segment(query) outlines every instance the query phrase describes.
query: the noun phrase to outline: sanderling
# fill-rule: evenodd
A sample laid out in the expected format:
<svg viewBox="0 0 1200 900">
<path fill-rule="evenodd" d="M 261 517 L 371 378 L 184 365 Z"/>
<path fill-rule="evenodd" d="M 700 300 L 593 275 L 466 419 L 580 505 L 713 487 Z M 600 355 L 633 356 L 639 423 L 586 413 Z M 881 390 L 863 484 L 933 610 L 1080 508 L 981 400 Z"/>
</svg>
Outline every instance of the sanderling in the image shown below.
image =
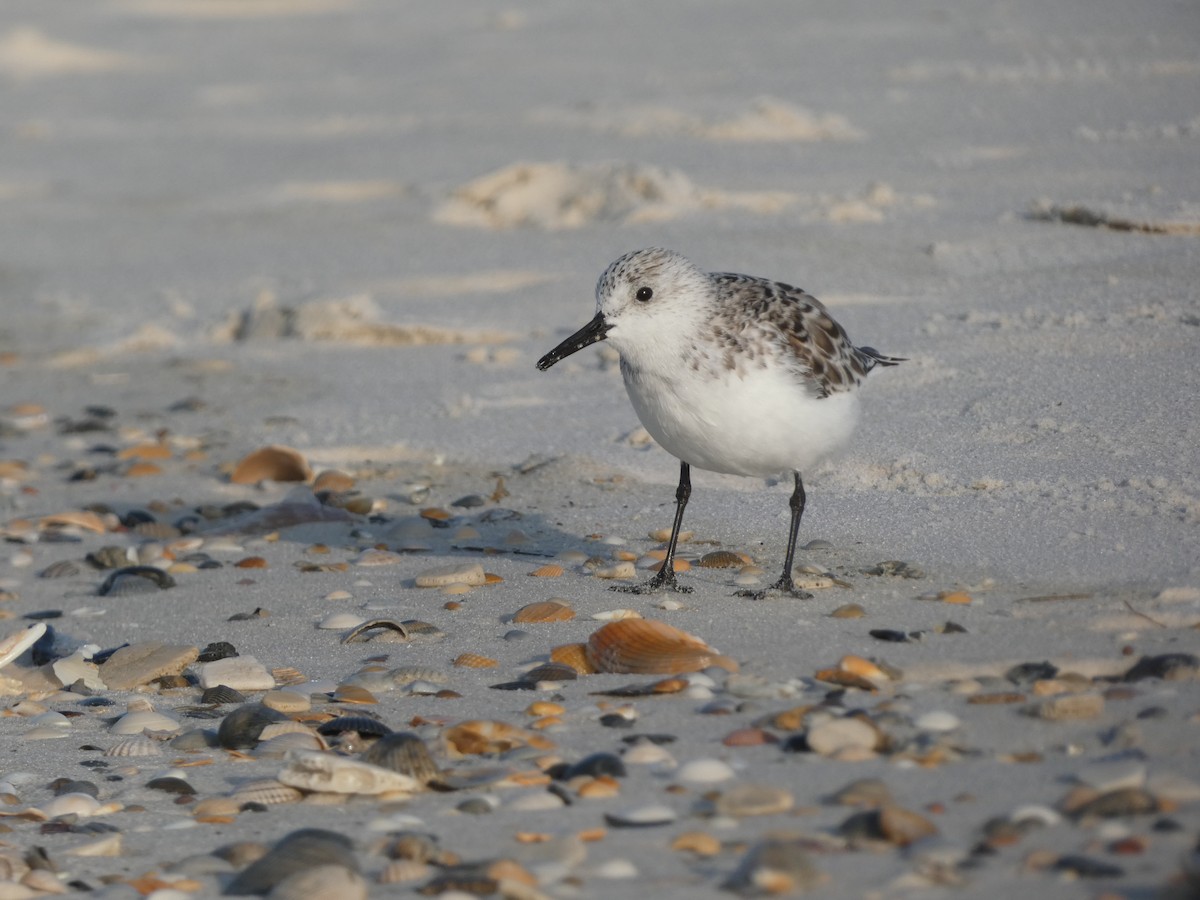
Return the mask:
<svg viewBox="0 0 1200 900">
<path fill-rule="evenodd" d="M 891 366 L 903 361 L 867 347 L 856 347 L 820 302 L 802 290 L 783 283 L 740 274 L 703 272 L 686 258 L 669 250 L 650 248 L 629 253 L 612 262 L 597 282 L 595 318 L 537 361 L 540 371 L 594 342 L 608 339 L 618 352 L 625 387 L 639 418 L 652 437 L 681 463 L 674 521 L 665 560 L 657 574 L 648 583 L 615 589 L 639 593 L 664 589 L 690 592 L 675 579 L 673 563 L 684 510 L 690 496 L 690 466 L 722 473 L 764 477 L 788 471 L 794 474 L 790 524 L 783 574 L 773 588 L 795 594 L 792 573 L 798 531 L 806 500 L 801 473 L 848 442 L 858 418 L 858 388 L 875 365 Z"/>
</svg>

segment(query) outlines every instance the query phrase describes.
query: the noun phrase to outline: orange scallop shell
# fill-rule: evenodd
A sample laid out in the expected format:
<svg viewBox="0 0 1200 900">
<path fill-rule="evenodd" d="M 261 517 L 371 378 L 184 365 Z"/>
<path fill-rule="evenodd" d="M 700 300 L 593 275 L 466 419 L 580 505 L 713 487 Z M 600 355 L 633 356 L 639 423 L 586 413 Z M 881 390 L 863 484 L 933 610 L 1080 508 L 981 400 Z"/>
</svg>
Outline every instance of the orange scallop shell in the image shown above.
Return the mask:
<svg viewBox="0 0 1200 900">
<path fill-rule="evenodd" d="M 623 619 L 606 624 L 591 635 L 586 645 L 586 658 L 596 672 L 640 674 L 675 674 L 699 671 L 714 665 L 733 671 L 739 669 L 736 661 L 720 654 L 696 637 L 659 621 L 646 619 Z"/>
<path fill-rule="evenodd" d="M 305 482 L 311 477 L 312 472 L 304 456 L 294 449 L 278 445 L 269 445 L 249 454 L 238 463 L 230 477 L 231 482 L 238 484 L 254 484 L 266 480 L 282 482 Z"/>
<path fill-rule="evenodd" d="M 705 554 L 698 559 L 697 565 L 704 568 L 740 568 L 750 562 L 744 555 L 728 550 L 716 550 Z"/>
<path fill-rule="evenodd" d="M 493 668 L 499 665 L 497 660 L 474 653 L 467 652 L 461 654 L 453 660 L 452 664 L 456 667 L 475 668 Z"/>
<path fill-rule="evenodd" d="M 531 577 L 561 577 L 564 573 L 564 569 L 561 565 L 551 563 L 540 566 L 528 573 Z"/>
<path fill-rule="evenodd" d="M 598 671 L 592 665 L 588 658 L 587 645 L 578 643 L 557 646 L 550 651 L 549 658 L 551 662 L 559 663 L 570 667 L 580 674 L 592 674 Z"/>
<path fill-rule="evenodd" d="M 517 611 L 512 618 L 515 623 L 527 623 L 565 621 L 575 618 L 575 612 L 569 605 L 553 599 L 545 601 L 528 604 Z"/>
</svg>

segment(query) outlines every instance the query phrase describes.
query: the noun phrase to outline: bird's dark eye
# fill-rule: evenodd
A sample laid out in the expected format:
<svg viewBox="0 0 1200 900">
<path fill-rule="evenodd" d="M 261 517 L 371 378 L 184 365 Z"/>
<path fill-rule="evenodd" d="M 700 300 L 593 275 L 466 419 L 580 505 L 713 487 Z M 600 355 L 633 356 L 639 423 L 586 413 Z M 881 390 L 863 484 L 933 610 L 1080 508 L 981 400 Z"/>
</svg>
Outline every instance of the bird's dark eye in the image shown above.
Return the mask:
<svg viewBox="0 0 1200 900">
<path fill-rule="evenodd" d="M 637 290 L 635 297 L 638 301 L 645 302 L 650 300 L 653 295 L 653 290 L 648 287 L 642 287 Z"/>
</svg>

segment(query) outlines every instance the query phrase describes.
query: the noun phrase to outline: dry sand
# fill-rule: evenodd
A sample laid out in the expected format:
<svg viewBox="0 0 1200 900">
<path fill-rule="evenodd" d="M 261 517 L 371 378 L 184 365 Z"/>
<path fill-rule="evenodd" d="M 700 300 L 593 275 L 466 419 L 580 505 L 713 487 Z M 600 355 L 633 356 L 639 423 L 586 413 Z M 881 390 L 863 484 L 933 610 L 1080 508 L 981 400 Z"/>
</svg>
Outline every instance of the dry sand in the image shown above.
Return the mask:
<svg viewBox="0 0 1200 900">
<path fill-rule="evenodd" d="M 372 895 L 409 894 L 433 875 L 382 886 L 378 838 L 403 827 L 431 833 L 466 860 L 517 858 L 553 897 L 716 895 L 764 833 L 799 833 L 828 896 L 915 896 L 952 882 L 963 896 L 1153 896 L 1180 880 L 1200 830 L 1199 695 L 1191 662 L 1172 680 L 1114 681 L 1144 655 L 1200 653 L 1200 291 L 1200 107 L 1200 9 L 1185 3 L 755 3 L 399 5 L 382 0 L 95 0 L 12 0 L 0 12 L 0 82 L 6 99 L 0 169 L 0 512 L 8 540 L 0 567 L 8 634 L 31 613 L 60 610 L 52 653 L 157 640 L 199 649 L 214 641 L 331 687 L 375 656 L 444 673 L 456 699 L 385 692 L 369 708 L 396 730 L 414 727 L 445 759 L 443 726 L 478 717 L 528 725 L 530 702 L 560 696 L 564 724 L 544 732 L 556 748 L 490 762 L 524 772 L 551 752 L 572 763 L 593 751 L 623 753 L 629 733 L 671 734 L 674 760 L 723 759 L 735 772 L 728 783 L 679 782 L 667 765 L 630 765 L 616 795 L 533 812 L 544 786 L 420 794 L 405 804 L 304 802 L 206 823 L 192 809 L 284 764 L 210 748 L 124 762 L 80 748 L 115 744 L 106 720 L 138 695 L 103 688 L 106 708 L 54 689 L 27 654 L 9 667 L 12 716 L 0 720 L 5 813 L 46 807 L 54 778 L 89 778 L 119 810 L 95 818 L 120 830 L 118 856 L 70 856 L 98 835 L 45 828 L 34 814 L 8 819 L 5 856 L 43 847 L 63 877 L 119 898 L 154 887 L 127 881 L 239 840 L 269 843 L 303 825 L 349 835 Z M 800 284 L 824 300 L 856 341 L 911 360 L 870 379 L 858 441 L 811 477 L 802 541 L 823 540 L 800 560 L 843 581 L 806 601 L 737 599 L 736 570 L 692 570 L 681 608 L 615 593 L 569 557 L 559 579 L 526 577 L 558 553 L 643 555 L 670 520 L 677 463 L 643 436 L 603 345 L 542 374 L 532 362 L 591 315 L 594 277 L 618 254 L 647 244 L 672 247 L 712 270 L 743 271 Z M 93 505 L 195 528 L 197 507 L 282 501 L 291 486 L 231 484 L 233 464 L 268 443 L 298 447 L 313 469 L 347 471 L 376 514 L 294 528 L 237 528 L 198 546 L 222 567 L 177 572 L 175 588 L 150 594 L 97 596 L 103 578 L 83 557 L 105 545 L 136 548 L 150 562 L 169 540 L 117 528 L 55 542 L 42 517 Z M 595 674 L 545 692 L 489 690 L 602 625 L 590 616 L 626 606 L 703 638 L 762 683 L 730 682 L 720 669 L 682 694 L 625 701 L 591 694 L 655 677 Z M 850 687 L 832 711 L 865 710 L 891 742 L 859 758 L 722 743 L 737 728 L 760 726 L 782 743 L 797 736 L 771 717 L 825 700 L 834 687 L 813 678 L 848 654 L 874 658 L 899 673 L 876 693 Z M 687 520 L 693 557 L 718 547 L 746 553 L 772 576 L 782 556 L 788 486 L 696 472 Z M 848 849 L 834 790 L 870 776 L 938 831 L 910 848 Z M 1031 805 L 1049 819 L 1081 778 L 1111 788 L 1115 771 L 1156 811 L 1064 819 L 1021 835 L 987 824 Z M 441 642 L 363 646 L 315 626 L 332 612 L 426 620 L 446 633 Z M 773 784 L 794 800 L 788 813 L 715 817 L 703 795 L 741 784 Z M 423 570 L 475 562 L 504 580 L 455 596 L 413 586 Z M 674 808 L 674 824 L 590 835 L 615 811 L 654 803 Z M 505 638 L 519 607 L 566 597 L 578 617 Z M 1056 722 L 1027 714 L 1054 690 L 1105 698 L 1081 718 Z M 1013 664 L 1047 660 L 1080 677 L 1019 684 L 1002 678 Z M 146 782 L 178 767 L 199 798 L 181 806 Z M 193 863 L 178 891 L 213 895 L 230 879 Z M 162 711 L 196 704 L 198 687 L 143 692 Z M 725 842 L 713 857 L 668 848 L 691 830 Z M 414 540 L 428 546 L 372 568 L 361 552 Z M 40 710 L 69 714 L 58 739 L 32 740 Z M 604 703 L 637 708 L 632 730 L 600 725 Z M 433 529 L 416 516 L 430 506 L 452 512 L 451 528 Z M 455 810 L 481 795 L 501 801 L 488 816 Z M 451 667 L 466 652 L 494 658 L 494 670 Z M 864 572 L 899 559 L 923 577 Z M 1022 693 L 1012 704 L 969 703 L 971 694 Z M 870 636 L 879 628 L 921 635 L 900 644 Z M 76 574 L 38 577 L 65 560 Z M 829 616 L 855 602 L 864 618 Z M 556 839 L 521 845 L 519 831 Z"/>
</svg>

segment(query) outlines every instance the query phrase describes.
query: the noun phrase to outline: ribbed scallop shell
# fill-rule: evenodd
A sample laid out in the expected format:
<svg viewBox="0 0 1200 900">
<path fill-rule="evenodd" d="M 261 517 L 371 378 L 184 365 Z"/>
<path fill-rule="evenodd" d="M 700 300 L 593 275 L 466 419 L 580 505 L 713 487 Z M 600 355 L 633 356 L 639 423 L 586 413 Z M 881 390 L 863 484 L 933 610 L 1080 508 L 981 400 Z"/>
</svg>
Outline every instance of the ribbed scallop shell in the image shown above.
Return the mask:
<svg viewBox="0 0 1200 900">
<path fill-rule="evenodd" d="M 241 805 L 252 803 L 267 805 L 274 805 L 298 802 L 303 796 L 302 792 L 296 788 L 284 784 L 276 779 L 264 778 L 245 782 L 238 786 L 230 796 Z"/>
<path fill-rule="evenodd" d="M 696 565 L 705 568 L 740 568 L 751 561 L 743 555 L 727 550 L 716 550 L 705 554 L 698 559 Z"/>
<path fill-rule="evenodd" d="M 552 599 L 546 601 L 531 603 L 519 609 L 513 616 L 513 623 L 530 623 L 568 621 L 575 618 L 576 613 L 568 604 Z"/>
<path fill-rule="evenodd" d="M 698 638 L 659 621 L 643 619 L 624 619 L 607 624 L 592 634 L 586 645 L 586 658 L 596 672 L 643 674 L 674 674 L 699 671 L 713 665 L 732 671 L 737 671 L 737 663 L 728 657 L 721 655 Z"/>
<path fill-rule="evenodd" d="M 586 645 L 579 643 L 562 645 L 554 648 L 550 651 L 549 658 L 551 662 L 558 663 L 571 667 L 579 674 L 592 674 L 598 671 L 593 666 L 588 658 Z"/>
<path fill-rule="evenodd" d="M 104 751 L 104 757 L 149 757 L 164 755 L 160 742 L 141 736 L 132 736 L 116 743 Z"/>
<path fill-rule="evenodd" d="M 531 571 L 529 575 L 535 577 L 561 577 L 564 573 L 564 568 L 560 565 L 553 563 L 548 563 L 537 568 Z"/>
<path fill-rule="evenodd" d="M 429 751 L 428 747 L 420 737 L 410 732 L 394 732 L 378 740 L 362 754 L 363 761 L 410 776 L 425 784 L 440 777 L 440 772 Z"/>
</svg>

